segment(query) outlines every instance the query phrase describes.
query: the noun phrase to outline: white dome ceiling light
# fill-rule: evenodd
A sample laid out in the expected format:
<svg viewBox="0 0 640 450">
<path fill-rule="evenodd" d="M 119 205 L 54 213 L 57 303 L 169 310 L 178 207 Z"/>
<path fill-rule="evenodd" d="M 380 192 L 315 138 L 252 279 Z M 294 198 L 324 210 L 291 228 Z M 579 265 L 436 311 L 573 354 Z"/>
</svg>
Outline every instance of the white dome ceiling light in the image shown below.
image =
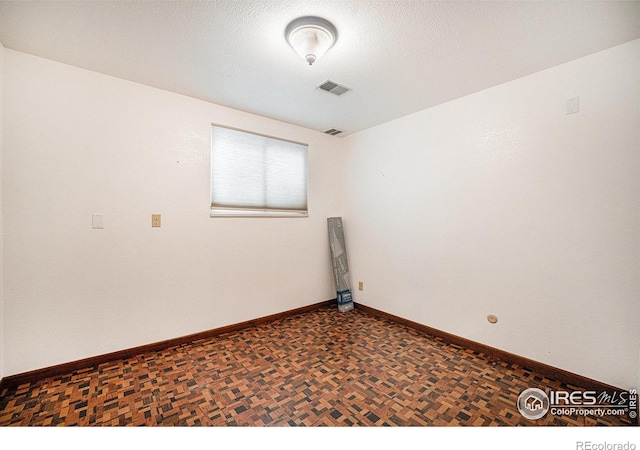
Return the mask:
<svg viewBox="0 0 640 450">
<path fill-rule="evenodd" d="M 333 46 L 337 39 L 337 32 L 335 27 L 328 21 L 319 17 L 307 16 L 296 19 L 287 26 L 285 33 L 285 37 L 290 46 L 310 65 L 326 53 L 327 50 Z"/>
</svg>

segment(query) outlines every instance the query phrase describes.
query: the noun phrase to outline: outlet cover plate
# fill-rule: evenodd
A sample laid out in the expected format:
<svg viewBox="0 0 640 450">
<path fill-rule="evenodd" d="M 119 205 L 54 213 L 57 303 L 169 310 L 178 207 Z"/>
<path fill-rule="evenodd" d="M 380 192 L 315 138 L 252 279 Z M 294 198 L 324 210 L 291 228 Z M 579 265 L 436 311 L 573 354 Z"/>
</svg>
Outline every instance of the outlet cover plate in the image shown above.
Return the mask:
<svg viewBox="0 0 640 450">
<path fill-rule="evenodd" d="M 152 214 L 152 227 L 161 227 L 161 215 L 159 214 Z"/>
</svg>

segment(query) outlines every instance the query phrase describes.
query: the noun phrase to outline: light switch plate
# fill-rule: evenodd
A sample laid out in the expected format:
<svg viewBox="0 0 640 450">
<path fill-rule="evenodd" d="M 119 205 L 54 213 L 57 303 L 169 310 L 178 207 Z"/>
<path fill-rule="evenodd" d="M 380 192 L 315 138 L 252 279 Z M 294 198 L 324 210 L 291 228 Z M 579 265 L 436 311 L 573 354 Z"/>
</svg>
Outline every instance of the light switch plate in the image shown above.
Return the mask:
<svg viewBox="0 0 640 450">
<path fill-rule="evenodd" d="M 92 214 L 92 228 L 95 229 L 103 229 L 104 227 L 103 214 L 99 214 L 96 213 Z"/>
<path fill-rule="evenodd" d="M 567 102 L 567 114 L 579 113 L 579 97 L 573 97 L 575 98 L 568 99 Z"/>
<path fill-rule="evenodd" d="M 159 214 L 152 214 L 152 227 L 161 227 L 161 215 Z"/>
</svg>

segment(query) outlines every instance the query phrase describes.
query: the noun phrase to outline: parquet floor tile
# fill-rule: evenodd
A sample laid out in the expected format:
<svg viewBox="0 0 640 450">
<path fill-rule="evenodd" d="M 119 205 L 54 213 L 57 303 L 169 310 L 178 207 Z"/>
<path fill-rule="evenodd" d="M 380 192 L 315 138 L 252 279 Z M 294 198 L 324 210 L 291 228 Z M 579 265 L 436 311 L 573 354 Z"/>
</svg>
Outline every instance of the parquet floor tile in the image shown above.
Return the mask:
<svg viewBox="0 0 640 450">
<path fill-rule="evenodd" d="M 340 314 L 335 308 L 321 308 L 312 312 L 224 335 L 104 364 L 65 375 L 18 386 L 0 393 L 0 426 L 363 426 L 466 426 L 631 425 L 626 417 L 557 417 L 550 414 L 536 421 L 527 420 L 517 411 L 516 400 L 525 388 L 536 387 L 545 390 L 572 390 L 580 387 L 565 385 L 515 365 L 498 361 L 358 310 Z"/>
</svg>

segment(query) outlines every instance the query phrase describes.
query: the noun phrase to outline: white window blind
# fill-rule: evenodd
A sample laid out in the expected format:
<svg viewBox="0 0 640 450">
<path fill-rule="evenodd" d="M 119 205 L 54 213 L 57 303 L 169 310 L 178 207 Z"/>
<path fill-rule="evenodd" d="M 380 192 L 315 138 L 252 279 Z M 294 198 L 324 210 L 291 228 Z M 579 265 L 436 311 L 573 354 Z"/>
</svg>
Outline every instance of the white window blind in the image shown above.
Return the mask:
<svg viewBox="0 0 640 450">
<path fill-rule="evenodd" d="M 297 143 L 216 125 L 213 125 L 211 143 L 211 216 L 249 216 L 253 215 L 268 216 L 307 216 L 307 163 L 308 145 Z"/>
</svg>

